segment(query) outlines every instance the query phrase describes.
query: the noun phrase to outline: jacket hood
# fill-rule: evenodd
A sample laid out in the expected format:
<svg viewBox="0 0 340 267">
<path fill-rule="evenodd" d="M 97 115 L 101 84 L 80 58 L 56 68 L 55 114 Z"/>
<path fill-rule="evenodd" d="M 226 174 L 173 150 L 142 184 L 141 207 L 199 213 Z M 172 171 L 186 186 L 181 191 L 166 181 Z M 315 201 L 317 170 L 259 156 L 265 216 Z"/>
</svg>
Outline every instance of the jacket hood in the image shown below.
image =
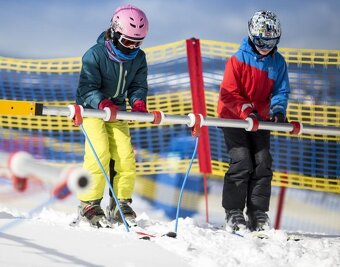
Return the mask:
<svg viewBox="0 0 340 267">
<path fill-rule="evenodd" d="M 105 42 L 105 31 L 101 33 L 97 39 L 97 43 L 99 44 L 103 44 L 104 46 Z"/>
</svg>

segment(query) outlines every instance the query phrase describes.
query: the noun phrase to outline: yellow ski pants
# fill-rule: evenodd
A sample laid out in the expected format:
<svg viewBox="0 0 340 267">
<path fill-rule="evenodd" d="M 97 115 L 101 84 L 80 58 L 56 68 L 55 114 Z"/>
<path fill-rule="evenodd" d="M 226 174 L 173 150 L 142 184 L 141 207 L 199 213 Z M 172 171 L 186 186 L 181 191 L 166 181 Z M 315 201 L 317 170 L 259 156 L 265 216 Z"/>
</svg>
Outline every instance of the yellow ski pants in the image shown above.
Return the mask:
<svg viewBox="0 0 340 267">
<path fill-rule="evenodd" d="M 91 142 L 106 173 L 108 174 L 110 159 L 114 160 L 114 166 L 116 173 L 113 186 L 115 193 L 118 199 L 127 199 L 132 198 L 135 183 L 136 173 L 135 155 L 132 147 L 130 133 L 127 121 L 123 121 L 105 122 L 101 119 L 93 118 L 83 118 L 83 126 Z M 82 201 L 90 201 L 103 198 L 106 180 L 88 142 L 85 140 L 85 151 L 83 168 L 89 171 L 92 176 L 93 182 L 90 188 L 86 192 L 77 194 L 78 199 Z"/>
</svg>

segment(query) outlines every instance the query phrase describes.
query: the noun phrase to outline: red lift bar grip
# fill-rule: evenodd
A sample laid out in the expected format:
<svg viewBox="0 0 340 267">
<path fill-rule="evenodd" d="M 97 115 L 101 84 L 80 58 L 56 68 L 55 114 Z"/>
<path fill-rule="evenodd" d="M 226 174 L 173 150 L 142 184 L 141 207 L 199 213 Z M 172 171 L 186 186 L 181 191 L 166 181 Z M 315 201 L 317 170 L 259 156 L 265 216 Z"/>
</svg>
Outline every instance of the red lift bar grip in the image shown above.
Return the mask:
<svg viewBox="0 0 340 267">
<path fill-rule="evenodd" d="M 153 119 L 152 123 L 157 125 L 161 124 L 163 119 L 164 115 L 162 111 L 152 111 L 152 112 L 154 116 L 154 121 Z"/>
<path fill-rule="evenodd" d="M 14 189 L 15 189 L 20 192 L 22 192 L 26 190 L 27 189 L 28 179 L 25 177 L 20 177 L 14 174 L 11 168 L 11 161 L 13 160 L 13 156 L 16 154 L 14 152 L 8 159 L 7 166 L 8 164 L 11 173 L 11 177 Z"/>
<path fill-rule="evenodd" d="M 245 128 L 246 131 L 250 131 L 254 132 L 258 130 L 259 125 L 259 121 L 255 118 L 248 117 L 244 120 L 248 121 L 249 124 L 247 128 Z"/>
<path fill-rule="evenodd" d="M 57 184 L 52 190 L 52 195 L 58 199 L 60 199 L 60 200 L 65 198 L 71 194 L 71 192 L 68 187 L 67 184 L 67 179 L 64 179 L 64 180 Z"/>
<path fill-rule="evenodd" d="M 292 134 L 296 134 L 298 135 L 302 133 L 303 126 L 302 123 L 301 123 L 297 121 L 292 121 L 289 123 L 293 126 L 293 130 L 289 133 Z"/>
<path fill-rule="evenodd" d="M 73 120 L 74 127 L 75 126 L 79 126 L 83 123 L 82 110 L 81 106 L 77 105 L 74 105 L 74 116 L 72 120 Z"/>
<path fill-rule="evenodd" d="M 199 114 L 196 113 L 194 114 L 195 118 L 195 122 L 193 127 L 192 128 L 191 133 L 192 131 L 192 136 L 195 137 L 199 137 L 200 133 L 201 126 L 202 122 L 202 116 Z"/>
</svg>

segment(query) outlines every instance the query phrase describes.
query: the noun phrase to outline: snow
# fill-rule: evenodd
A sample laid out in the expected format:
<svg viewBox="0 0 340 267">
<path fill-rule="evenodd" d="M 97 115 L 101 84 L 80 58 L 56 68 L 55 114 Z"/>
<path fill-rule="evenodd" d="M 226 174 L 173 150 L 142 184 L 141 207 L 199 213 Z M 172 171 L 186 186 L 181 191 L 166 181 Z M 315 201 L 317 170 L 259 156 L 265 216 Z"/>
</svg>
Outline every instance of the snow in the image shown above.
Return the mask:
<svg viewBox="0 0 340 267">
<path fill-rule="evenodd" d="M 210 225 L 197 218 L 179 218 L 177 238 L 172 238 L 162 235 L 174 230 L 175 222 L 167 220 L 160 211 L 155 211 L 143 200 L 138 197 L 134 198 L 133 206 L 138 214 L 138 227 L 127 232 L 123 224 L 113 229 L 96 229 L 82 223 L 77 227 L 70 227 L 69 224 L 76 215 L 77 201 L 73 195 L 66 200 L 53 203 L 40 210 L 34 209 L 48 198 L 47 194 L 39 191 L 32 194 L 4 193 L 0 199 L 0 266 L 91 266 L 95 267 L 104 266 L 136 267 L 151 266 L 173 267 L 186 266 L 204 267 L 251 266 L 281 267 L 298 266 L 340 266 L 340 237 L 313 236 L 303 236 L 301 241 L 287 240 L 287 233 L 279 230 L 268 231 L 269 239 L 260 239 L 248 234 L 244 237 L 231 234 L 215 226 Z M 141 240 L 139 235 L 134 232 L 138 230 L 157 236 L 148 240 Z"/>
</svg>

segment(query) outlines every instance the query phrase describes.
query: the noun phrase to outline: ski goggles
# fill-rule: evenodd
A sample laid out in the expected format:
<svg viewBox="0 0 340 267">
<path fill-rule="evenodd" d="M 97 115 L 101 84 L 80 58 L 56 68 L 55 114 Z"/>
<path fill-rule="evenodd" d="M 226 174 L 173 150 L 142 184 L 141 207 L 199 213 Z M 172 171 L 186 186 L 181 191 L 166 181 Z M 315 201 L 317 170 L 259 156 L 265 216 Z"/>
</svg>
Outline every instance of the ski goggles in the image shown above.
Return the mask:
<svg viewBox="0 0 340 267">
<path fill-rule="evenodd" d="M 120 35 L 120 36 L 118 40 L 120 44 L 127 48 L 132 49 L 140 47 L 143 41 L 143 39 L 133 39 L 124 35 Z"/>
<path fill-rule="evenodd" d="M 277 45 L 279 43 L 280 37 L 276 38 L 270 38 L 258 37 L 254 37 L 253 40 L 254 45 L 259 48 L 262 49 L 271 49 Z"/>
</svg>

